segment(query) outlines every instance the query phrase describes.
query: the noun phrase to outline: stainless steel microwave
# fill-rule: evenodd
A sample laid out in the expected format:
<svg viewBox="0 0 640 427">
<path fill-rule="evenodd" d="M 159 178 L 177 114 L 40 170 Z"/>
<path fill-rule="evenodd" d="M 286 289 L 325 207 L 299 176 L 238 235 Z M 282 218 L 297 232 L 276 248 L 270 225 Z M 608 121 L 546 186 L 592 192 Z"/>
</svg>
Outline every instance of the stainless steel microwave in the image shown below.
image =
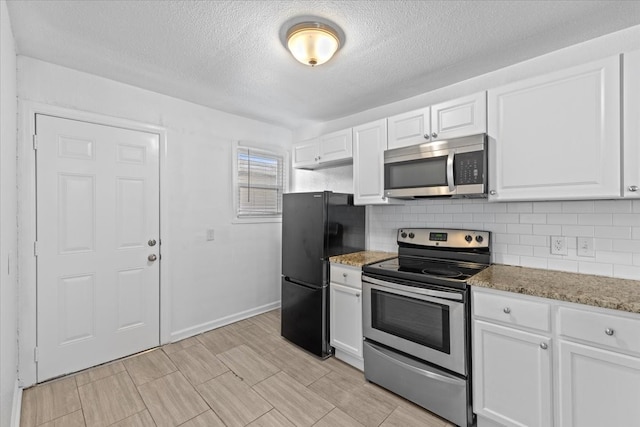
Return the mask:
<svg viewBox="0 0 640 427">
<path fill-rule="evenodd" d="M 386 197 L 411 199 L 418 198 L 439 196 L 458 197 L 486 197 L 487 191 L 487 134 L 479 134 L 470 136 L 393 149 L 384 151 L 384 193 Z"/>
</svg>

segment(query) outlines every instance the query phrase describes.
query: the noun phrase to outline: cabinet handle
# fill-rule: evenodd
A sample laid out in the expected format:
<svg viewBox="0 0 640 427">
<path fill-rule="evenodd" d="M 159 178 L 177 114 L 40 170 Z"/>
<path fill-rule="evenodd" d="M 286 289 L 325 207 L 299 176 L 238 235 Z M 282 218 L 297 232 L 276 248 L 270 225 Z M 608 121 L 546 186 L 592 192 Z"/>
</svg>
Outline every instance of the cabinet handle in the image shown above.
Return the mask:
<svg viewBox="0 0 640 427">
<path fill-rule="evenodd" d="M 438 134 L 434 132 L 430 135 L 434 138 L 437 138 Z"/>
<path fill-rule="evenodd" d="M 347 277 L 347 273 L 344 273 L 342 274 L 345 279 Z"/>
<path fill-rule="evenodd" d="M 424 136 L 424 139 L 428 140 L 430 139 L 430 135 L 427 133 L 426 133 L 422 136 Z"/>
<path fill-rule="evenodd" d="M 490 190 L 489 193 L 491 195 L 495 195 L 498 193 L 494 190 Z"/>
<path fill-rule="evenodd" d="M 608 328 L 605 329 L 605 334 L 609 336 L 613 336 L 615 332 L 614 329 Z"/>
<path fill-rule="evenodd" d="M 636 192 L 640 189 L 639 188 L 637 185 L 631 185 L 628 187 L 628 191 L 632 192 Z"/>
<path fill-rule="evenodd" d="M 503 310 L 503 311 L 505 314 L 509 314 L 511 311 L 512 310 L 508 307 L 505 307 Z"/>
<path fill-rule="evenodd" d="M 386 196 L 382 196 L 381 198 L 382 200 L 386 200 Z"/>
<path fill-rule="evenodd" d="M 320 160 L 321 158 L 321 156 L 319 156 L 318 155 L 317 160 Z"/>
<path fill-rule="evenodd" d="M 544 350 L 547 350 L 548 349 L 548 345 L 544 342 L 540 343 L 540 348 Z"/>
<path fill-rule="evenodd" d="M 356 297 L 360 298 L 358 297 L 360 297 L 360 293 L 356 293 L 356 295 L 355 293 Z"/>
</svg>

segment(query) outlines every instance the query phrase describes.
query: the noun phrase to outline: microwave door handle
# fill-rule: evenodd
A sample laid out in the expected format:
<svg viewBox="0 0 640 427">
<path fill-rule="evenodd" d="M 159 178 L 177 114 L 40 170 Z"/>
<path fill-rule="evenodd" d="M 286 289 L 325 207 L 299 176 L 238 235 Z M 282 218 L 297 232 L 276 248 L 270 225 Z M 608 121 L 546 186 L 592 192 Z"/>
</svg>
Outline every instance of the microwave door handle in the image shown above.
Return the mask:
<svg viewBox="0 0 640 427">
<path fill-rule="evenodd" d="M 447 159 L 447 178 L 448 186 L 450 193 L 453 193 L 455 189 L 454 176 L 454 155 L 455 155 L 454 151 L 450 151 L 448 154 Z"/>
</svg>

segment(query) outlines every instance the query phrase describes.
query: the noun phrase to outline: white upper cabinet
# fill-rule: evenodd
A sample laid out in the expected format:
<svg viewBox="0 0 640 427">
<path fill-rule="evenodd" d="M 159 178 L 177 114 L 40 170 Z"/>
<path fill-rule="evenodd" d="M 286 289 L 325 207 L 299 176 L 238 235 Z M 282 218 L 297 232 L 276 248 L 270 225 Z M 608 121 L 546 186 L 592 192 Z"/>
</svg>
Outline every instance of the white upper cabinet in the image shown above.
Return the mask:
<svg viewBox="0 0 640 427">
<path fill-rule="evenodd" d="M 293 168 L 306 169 L 312 169 L 350 162 L 352 158 L 352 128 L 347 129 L 320 136 L 320 137 L 295 143 L 292 145 L 292 164 Z"/>
<path fill-rule="evenodd" d="M 490 180 L 489 185 L 489 199 L 494 201 L 515 200 L 588 199 L 620 197 L 620 142 L 620 57 L 614 56 L 609 58 L 493 89 L 488 92 L 488 119 Z"/>
<path fill-rule="evenodd" d="M 477 134 L 486 133 L 486 91 L 442 103 L 428 107 L 393 116 L 388 119 L 388 149 L 397 148 L 435 141 Z"/>
<path fill-rule="evenodd" d="M 326 163 L 352 159 L 352 128 L 343 130 L 324 135 L 319 138 L 319 157 L 318 159 L 320 163 Z"/>
<path fill-rule="evenodd" d="M 481 92 L 476 94 L 456 99 L 431 106 L 431 140 L 435 141 L 477 134 L 486 133 L 487 127 L 486 102 L 486 92 Z"/>
<path fill-rule="evenodd" d="M 640 51 L 635 51 L 624 55 L 624 91 L 623 95 L 624 105 L 624 139 L 624 167 L 623 197 L 631 197 L 640 198 Z"/>
<path fill-rule="evenodd" d="M 359 126 L 353 128 L 353 154 L 354 176 L 354 204 L 358 205 L 377 204 L 387 204 L 389 199 L 384 196 L 384 152 L 387 148 L 387 119 L 382 119 L 370 123 Z"/>
<path fill-rule="evenodd" d="M 315 168 L 318 162 L 319 150 L 318 137 L 313 139 L 307 140 L 293 144 L 292 149 L 292 164 L 293 168 L 306 168 L 310 169 Z"/>
<path fill-rule="evenodd" d="M 430 141 L 430 115 L 431 107 L 425 108 L 401 114 L 388 118 L 388 149 L 392 149 L 424 143 Z"/>
</svg>

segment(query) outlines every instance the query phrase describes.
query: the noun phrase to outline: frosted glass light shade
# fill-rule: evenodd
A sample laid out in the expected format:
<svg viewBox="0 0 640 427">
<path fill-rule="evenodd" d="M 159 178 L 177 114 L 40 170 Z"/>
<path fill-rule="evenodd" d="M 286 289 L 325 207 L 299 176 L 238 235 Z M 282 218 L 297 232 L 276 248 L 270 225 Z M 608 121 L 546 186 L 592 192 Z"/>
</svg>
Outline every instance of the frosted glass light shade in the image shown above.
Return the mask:
<svg viewBox="0 0 640 427">
<path fill-rule="evenodd" d="M 300 62 L 306 65 L 313 66 L 320 65 L 331 59 L 340 46 L 340 41 L 337 33 L 334 29 L 327 25 L 315 22 L 306 22 L 295 25 L 287 31 L 287 47 L 295 58 Z"/>
</svg>

